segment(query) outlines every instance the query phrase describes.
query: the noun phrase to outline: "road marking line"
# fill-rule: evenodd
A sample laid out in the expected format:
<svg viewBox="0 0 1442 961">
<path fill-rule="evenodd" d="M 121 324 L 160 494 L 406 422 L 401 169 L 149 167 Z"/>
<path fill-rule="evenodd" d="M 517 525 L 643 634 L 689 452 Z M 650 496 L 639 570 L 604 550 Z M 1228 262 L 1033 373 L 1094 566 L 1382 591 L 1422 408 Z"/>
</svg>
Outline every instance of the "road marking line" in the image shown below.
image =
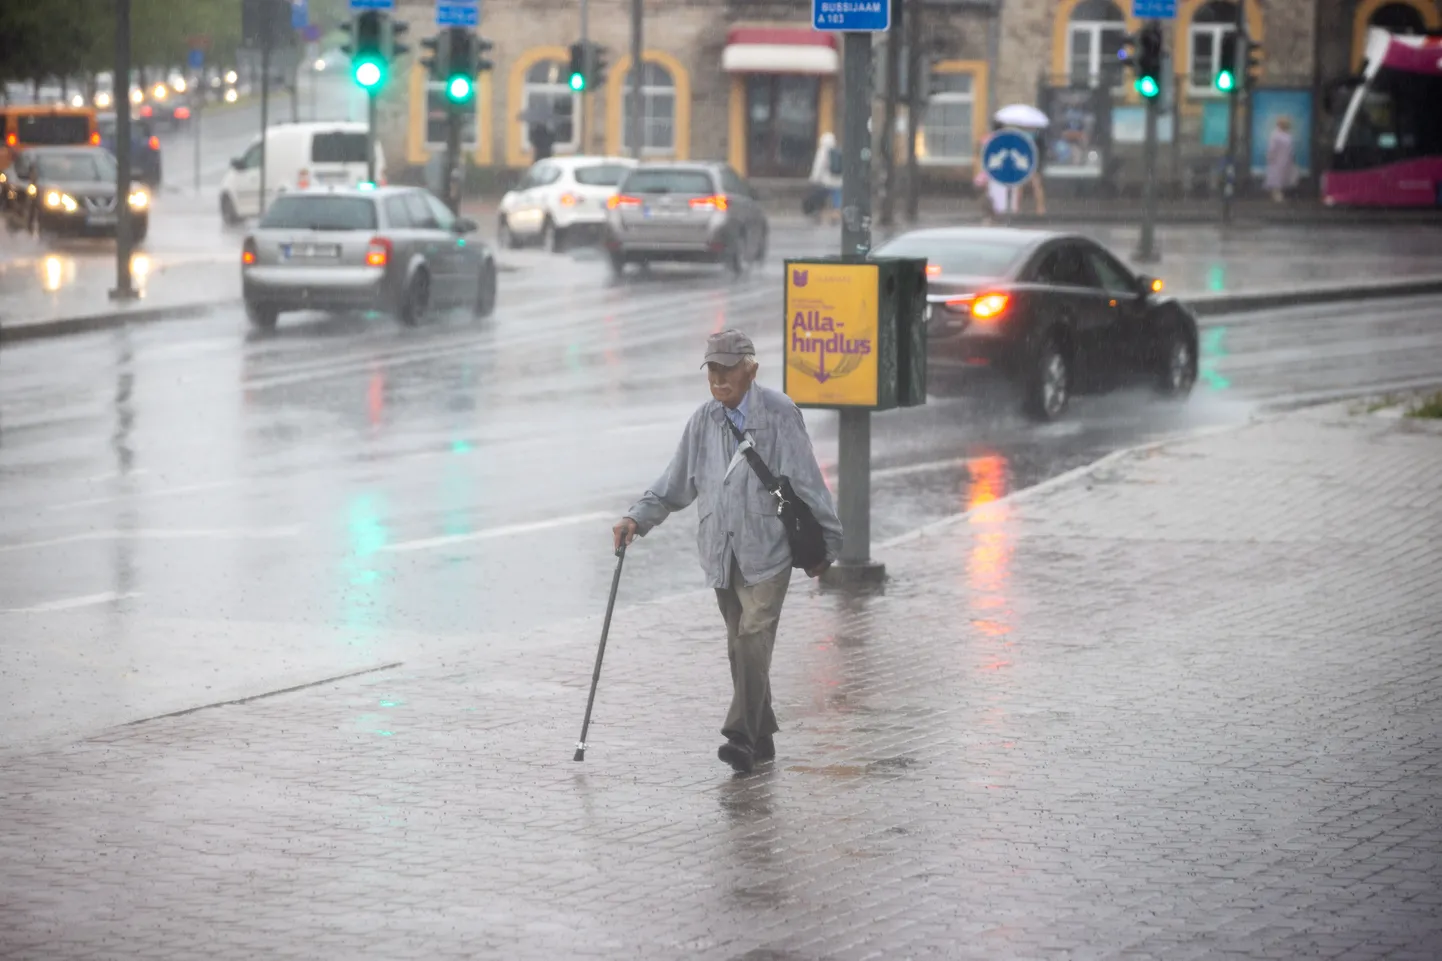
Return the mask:
<svg viewBox="0 0 1442 961">
<path fill-rule="evenodd" d="M 199 539 L 274 539 L 294 537 L 301 533 L 301 527 L 254 529 L 191 529 L 169 530 L 144 529 L 125 531 L 113 529 L 87 532 L 37 541 L 4 544 L 0 544 L 0 552 L 5 552 L 103 540 L 142 540 Z"/>
<path fill-rule="evenodd" d="M 112 591 L 64 599 L 47 602 L 30 607 L 6 609 L 0 611 L 7 614 L 42 613 L 68 610 L 112 602 L 140 596 L 140 592 L 131 592 L 119 593 Z"/>
<path fill-rule="evenodd" d="M 185 494 L 219 489 L 235 486 L 242 481 L 232 479 L 220 481 L 143 491 L 127 494 L 93 498 L 46 506 L 46 510 L 50 511 L 93 506 L 144 497 L 158 497 Z"/>
<path fill-rule="evenodd" d="M 584 514 L 564 516 L 541 521 L 527 522 L 490 528 L 462 534 L 439 536 L 395 543 L 379 548 L 383 552 L 409 552 L 470 542 L 494 539 L 520 534 L 536 532 L 581 524 L 612 520 L 620 516 L 618 512 L 592 512 Z"/>
</svg>

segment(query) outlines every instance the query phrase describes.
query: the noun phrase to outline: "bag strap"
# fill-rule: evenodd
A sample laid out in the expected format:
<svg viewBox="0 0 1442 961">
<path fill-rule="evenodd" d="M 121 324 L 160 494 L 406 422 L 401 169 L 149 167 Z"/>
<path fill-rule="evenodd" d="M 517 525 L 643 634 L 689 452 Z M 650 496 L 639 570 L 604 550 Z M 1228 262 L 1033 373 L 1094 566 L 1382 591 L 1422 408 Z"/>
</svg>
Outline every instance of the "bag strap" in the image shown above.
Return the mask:
<svg viewBox="0 0 1442 961">
<path fill-rule="evenodd" d="M 752 445 L 741 448 L 749 464 L 766 489 L 775 495 L 780 489 L 779 483 Z M 723 418 L 735 436 L 739 444 L 743 444 L 747 439 L 744 434 L 723 412 Z"/>
</svg>

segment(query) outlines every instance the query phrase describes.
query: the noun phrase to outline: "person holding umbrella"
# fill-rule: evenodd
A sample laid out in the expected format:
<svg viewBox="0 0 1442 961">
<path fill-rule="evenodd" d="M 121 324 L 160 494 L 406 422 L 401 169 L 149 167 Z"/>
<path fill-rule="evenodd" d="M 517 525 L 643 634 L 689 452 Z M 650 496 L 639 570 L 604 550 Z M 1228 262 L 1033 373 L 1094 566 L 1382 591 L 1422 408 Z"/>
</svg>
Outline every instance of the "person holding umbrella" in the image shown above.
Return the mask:
<svg viewBox="0 0 1442 961">
<path fill-rule="evenodd" d="M 1008 126 L 1027 131 L 1037 147 L 1037 164 L 1033 175 L 1019 191 L 1012 192 L 1010 199 L 1010 210 L 1014 213 L 1020 212 L 1021 194 L 1030 190 L 1035 199 L 1037 216 L 1044 216 L 1046 212 L 1043 173 L 1047 157 L 1044 134 L 1050 125 L 1050 120 L 1045 113 L 1033 106 L 1019 103 L 1006 106 L 996 112 L 994 119 L 999 126 Z"/>
<path fill-rule="evenodd" d="M 531 146 L 533 163 L 548 159 L 553 155 L 555 136 L 551 123 L 551 114 L 549 110 L 541 108 L 533 104 L 522 111 L 518 117 L 520 121 L 527 124 L 527 137 Z"/>
</svg>

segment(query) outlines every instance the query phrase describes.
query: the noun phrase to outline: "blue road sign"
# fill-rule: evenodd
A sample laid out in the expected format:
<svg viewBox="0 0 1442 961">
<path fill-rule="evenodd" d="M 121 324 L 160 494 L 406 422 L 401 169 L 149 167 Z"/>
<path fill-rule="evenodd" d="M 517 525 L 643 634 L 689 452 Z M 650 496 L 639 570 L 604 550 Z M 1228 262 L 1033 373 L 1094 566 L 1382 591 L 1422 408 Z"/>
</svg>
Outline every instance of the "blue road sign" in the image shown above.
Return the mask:
<svg viewBox="0 0 1442 961">
<path fill-rule="evenodd" d="M 880 32 L 889 30 L 890 0 L 812 0 L 813 29 L 825 31 L 858 32 Z"/>
<path fill-rule="evenodd" d="M 1133 16 L 1138 19 L 1149 19 L 1170 20 L 1176 18 L 1177 0 L 1133 0 Z"/>
<path fill-rule="evenodd" d="M 308 7 L 307 0 L 291 0 L 291 21 L 292 29 L 299 30 L 304 28 L 308 22 Z"/>
<path fill-rule="evenodd" d="M 394 9 L 394 0 L 349 0 L 349 9 L 352 11 L 375 10 L 384 11 L 390 11 Z"/>
<path fill-rule="evenodd" d="M 1018 187 L 1024 184 L 1034 175 L 1037 164 L 1037 148 L 1032 138 L 1024 132 L 1016 129 L 1006 128 L 992 134 L 984 144 L 981 156 L 983 167 L 990 180 L 1007 187 Z"/>
<path fill-rule="evenodd" d="M 479 23 L 479 5 L 477 0 L 445 0 L 445 2 L 438 2 L 436 8 L 436 25 L 440 27 L 476 27 Z"/>
<path fill-rule="evenodd" d="M 198 70 L 204 67 L 204 51 L 197 48 L 188 50 L 187 61 L 188 67 L 193 70 Z"/>
</svg>

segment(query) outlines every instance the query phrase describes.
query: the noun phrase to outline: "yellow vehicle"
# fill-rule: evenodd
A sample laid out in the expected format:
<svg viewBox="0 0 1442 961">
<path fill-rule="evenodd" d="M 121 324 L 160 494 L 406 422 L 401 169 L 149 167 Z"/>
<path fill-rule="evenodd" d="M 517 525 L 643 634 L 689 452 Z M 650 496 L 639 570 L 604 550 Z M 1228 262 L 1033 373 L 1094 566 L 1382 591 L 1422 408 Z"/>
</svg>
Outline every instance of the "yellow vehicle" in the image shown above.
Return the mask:
<svg viewBox="0 0 1442 961">
<path fill-rule="evenodd" d="M 98 146 L 101 141 L 95 110 L 89 107 L 27 105 L 0 107 L 0 171 L 8 170 L 12 165 L 16 155 L 27 147 L 38 146 Z"/>
</svg>

